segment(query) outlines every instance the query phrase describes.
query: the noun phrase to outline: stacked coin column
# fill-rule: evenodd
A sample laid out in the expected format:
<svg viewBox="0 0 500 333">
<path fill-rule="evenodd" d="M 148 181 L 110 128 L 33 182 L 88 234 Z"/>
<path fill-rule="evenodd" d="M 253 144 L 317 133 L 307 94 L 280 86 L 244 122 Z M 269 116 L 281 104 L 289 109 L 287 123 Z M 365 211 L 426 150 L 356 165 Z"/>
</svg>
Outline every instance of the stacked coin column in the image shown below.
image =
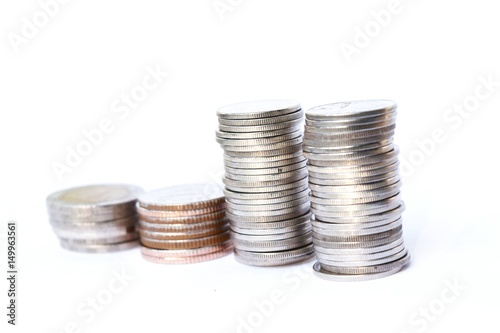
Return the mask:
<svg viewBox="0 0 500 333">
<path fill-rule="evenodd" d="M 68 250 L 80 252 L 93 253 L 110 252 L 128 249 L 138 246 L 138 240 L 139 236 L 136 227 L 138 220 L 135 207 L 137 196 L 143 192 L 141 188 L 131 185 L 111 184 L 93 185 L 68 189 L 51 194 L 46 200 L 50 223 L 54 231 L 59 238 L 62 247 Z"/>
<path fill-rule="evenodd" d="M 302 132 L 303 112 L 298 102 L 286 100 L 272 100 L 236 104 L 220 108 L 217 112 L 219 123 L 219 129 L 216 134 L 217 140 L 224 150 L 225 177 L 224 178 L 227 213 L 231 227 L 231 234 L 235 248 L 235 258 L 241 263 L 258 266 L 271 266 L 282 265 L 304 260 L 313 257 L 311 228 L 310 221 L 310 207 L 306 163 L 305 159 L 302 155 Z"/>
<path fill-rule="evenodd" d="M 173 186 L 144 193 L 138 197 L 137 208 L 140 218 L 141 251 L 143 258 L 151 262 L 169 264 L 185 264 L 206 261 L 222 257 L 234 252 L 229 233 L 229 224 L 225 214 L 225 203 L 223 191 L 216 184 L 192 184 Z"/>
<path fill-rule="evenodd" d="M 304 137 L 304 154 L 308 159 L 309 180 L 311 191 L 311 209 L 314 215 L 312 223 L 314 248 L 318 261 L 314 266 L 315 274 L 325 279 L 345 281 L 367 280 L 390 275 L 398 271 L 410 261 L 410 255 L 405 246 L 402 233 L 402 213 L 405 208 L 400 196 L 401 181 L 398 172 L 398 149 L 393 144 L 397 108 L 395 102 L 384 100 L 369 100 L 332 104 L 313 108 L 306 112 L 306 123 Z"/>
</svg>

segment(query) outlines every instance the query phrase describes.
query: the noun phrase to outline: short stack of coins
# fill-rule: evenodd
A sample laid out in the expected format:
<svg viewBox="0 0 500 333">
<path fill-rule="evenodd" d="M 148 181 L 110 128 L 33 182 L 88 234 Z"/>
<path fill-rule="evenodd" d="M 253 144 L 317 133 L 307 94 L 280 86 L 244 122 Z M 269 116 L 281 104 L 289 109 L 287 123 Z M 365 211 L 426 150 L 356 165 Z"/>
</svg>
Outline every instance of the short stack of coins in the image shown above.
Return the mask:
<svg viewBox="0 0 500 333">
<path fill-rule="evenodd" d="M 306 122 L 304 136 L 304 156 L 308 158 L 309 181 L 311 192 L 311 209 L 314 215 L 312 223 L 314 248 L 318 261 L 314 266 L 315 274 L 324 279 L 342 281 L 354 281 L 374 279 L 394 274 L 410 261 L 410 255 L 405 247 L 402 231 L 402 214 L 404 207 L 400 194 L 401 181 L 398 170 L 398 149 L 393 143 L 397 110 L 396 103 L 386 100 L 366 100 L 331 104 L 313 108 L 306 112 Z"/>
<path fill-rule="evenodd" d="M 235 259 L 241 263 L 257 266 L 276 266 L 302 261 L 313 257 L 310 204 L 307 177 L 306 161 L 302 154 L 302 137 L 303 111 L 299 103 L 289 100 L 273 100 L 242 103 L 226 106 L 217 110 L 219 129 L 216 133 L 217 141 L 224 150 L 225 175 L 223 179 L 227 206 L 227 213 L 231 226 L 231 234 L 235 248 Z"/>
<path fill-rule="evenodd" d="M 140 194 L 137 204 L 137 210 L 140 217 L 139 228 L 141 243 L 141 251 L 143 258 L 151 262 L 167 264 L 186 264 L 206 261 L 222 257 L 233 252 L 233 248 L 229 232 L 229 224 L 226 216 L 224 195 L 221 189 L 216 184 L 192 184 L 168 187 Z"/>
<path fill-rule="evenodd" d="M 63 248 L 73 251 L 91 253 L 110 252 L 128 249 L 138 246 L 138 234 L 136 227 L 138 220 L 135 208 L 137 197 L 142 191 L 140 187 L 129 185 L 110 184 L 106 185 L 93 185 L 73 188 L 57 192 L 48 196 L 46 201 L 49 217 L 49 221 Z"/>
</svg>

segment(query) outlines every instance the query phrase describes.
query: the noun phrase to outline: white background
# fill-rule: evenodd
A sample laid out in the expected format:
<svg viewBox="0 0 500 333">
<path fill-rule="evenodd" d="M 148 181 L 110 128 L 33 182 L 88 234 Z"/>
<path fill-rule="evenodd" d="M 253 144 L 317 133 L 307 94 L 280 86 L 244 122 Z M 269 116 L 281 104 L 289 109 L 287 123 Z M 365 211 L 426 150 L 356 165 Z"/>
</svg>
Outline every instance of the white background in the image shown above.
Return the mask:
<svg viewBox="0 0 500 333">
<path fill-rule="evenodd" d="M 254 323 L 241 332 L 317 332 L 332 331 L 415 332 L 498 331 L 498 246 L 493 243 L 499 238 L 498 187 L 498 134 L 500 94 L 498 83 L 466 118 L 444 119 L 448 109 L 472 99 L 481 77 L 500 82 L 498 34 L 500 22 L 492 1 L 401 1 L 399 12 L 348 62 L 340 48 L 342 42 L 352 44 L 357 31 L 374 20 L 370 12 L 387 9 L 389 1 L 221 1 L 233 7 L 220 17 L 210 1 L 73 1 L 63 4 L 47 24 L 15 50 L 8 36 L 22 35 L 23 17 L 30 19 L 41 10 L 37 1 L 4 1 L 0 6 L 0 108 L 1 112 L 0 221 L 16 220 L 19 228 L 18 252 L 19 268 L 18 327 L 6 325 L 7 282 L 0 283 L 1 332 L 64 332 L 67 323 L 76 322 L 81 332 L 236 332 L 242 321 Z M 229 103 L 266 98 L 291 98 L 300 101 L 304 109 L 325 103 L 366 98 L 388 98 L 399 102 L 397 141 L 401 150 L 401 160 L 419 162 L 405 177 L 403 193 L 407 208 L 404 217 L 405 240 L 414 260 L 405 271 L 384 279 L 359 283 L 333 283 L 312 276 L 312 261 L 291 267 L 258 268 L 241 265 L 231 255 L 216 261 L 184 266 L 160 266 L 143 261 L 138 250 L 102 255 L 78 254 L 62 250 L 46 219 L 45 196 L 58 189 L 91 183 L 118 182 L 137 184 L 148 190 L 170 185 L 218 179 L 222 166 L 222 151 L 215 141 L 216 108 Z M 66 146 L 74 147 L 85 138 L 81 131 L 95 129 L 103 118 L 110 118 L 115 126 L 82 162 L 59 180 L 53 169 L 53 162 L 65 163 Z M 112 110 L 113 102 L 142 82 L 148 66 L 169 72 L 169 76 L 122 120 Z M 135 278 L 88 322 L 76 312 L 81 303 L 103 292 L 116 270 Z M 428 140 L 437 128 L 447 136 L 423 158 L 416 141 Z M 259 315 L 255 302 L 267 302 L 275 292 L 282 293 L 283 302 Z M 441 294 L 451 297 L 446 281 L 467 287 L 441 309 Z M 423 324 L 418 309 L 431 306 L 437 314 Z M 4 238 L 0 258 L 5 268 L 6 255 Z"/>
</svg>

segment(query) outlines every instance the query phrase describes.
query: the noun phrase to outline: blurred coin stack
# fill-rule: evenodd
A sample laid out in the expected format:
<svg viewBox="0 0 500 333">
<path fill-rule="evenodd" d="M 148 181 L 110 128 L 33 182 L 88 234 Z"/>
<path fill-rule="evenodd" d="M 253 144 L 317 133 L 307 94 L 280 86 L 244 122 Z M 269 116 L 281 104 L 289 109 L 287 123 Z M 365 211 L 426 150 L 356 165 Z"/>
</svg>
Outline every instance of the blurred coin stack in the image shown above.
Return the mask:
<svg viewBox="0 0 500 333">
<path fill-rule="evenodd" d="M 47 197 L 46 201 L 49 217 L 49 221 L 63 248 L 74 251 L 92 253 L 118 251 L 138 246 L 138 234 L 136 227 L 138 220 L 135 208 L 137 197 L 143 191 L 139 187 L 130 185 L 110 184 L 108 185 L 93 185 L 68 189 L 54 193 Z"/>
<path fill-rule="evenodd" d="M 404 244 L 402 230 L 402 214 L 404 207 L 400 194 L 401 182 L 398 171 L 398 148 L 393 144 L 397 107 L 394 102 L 385 100 L 367 100 L 326 105 L 307 110 L 304 137 L 304 154 L 308 159 L 309 180 L 311 191 L 311 209 L 314 215 L 312 223 L 314 248 L 318 261 L 314 266 L 315 274 L 325 279 L 345 281 L 367 280 L 387 276 L 397 272 L 410 261 L 410 255 Z"/>
<path fill-rule="evenodd" d="M 257 266 L 276 266 L 297 262 L 313 257 L 312 238 L 310 220 L 311 218 L 307 177 L 306 161 L 302 154 L 302 134 L 303 112 L 299 103 L 288 100 L 272 100 L 236 104 L 223 107 L 217 111 L 219 129 L 216 133 L 217 141 L 224 150 L 225 177 L 224 178 L 227 213 L 231 226 L 231 234 L 235 248 L 235 258 L 241 263 Z"/>
<path fill-rule="evenodd" d="M 140 218 L 141 251 L 143 258 L 151 262 L 169 264 L 186 264 L 211 260 L 233 253 L 233 248 L 229 233 L 229 224 L 225 214 L 225 203 L 223 191 L 216 184 L 193 184 L 168 187 L 144 193 L 139 196 L 137 207 Z"/>
</svg>

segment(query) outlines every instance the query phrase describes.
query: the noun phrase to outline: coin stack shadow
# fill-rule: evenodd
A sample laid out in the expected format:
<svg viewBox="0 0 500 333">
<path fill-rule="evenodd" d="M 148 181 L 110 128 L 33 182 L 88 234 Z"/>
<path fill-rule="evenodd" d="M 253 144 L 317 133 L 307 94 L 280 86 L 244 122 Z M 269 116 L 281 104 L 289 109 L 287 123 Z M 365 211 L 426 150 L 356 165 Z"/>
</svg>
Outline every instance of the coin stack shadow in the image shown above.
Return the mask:
<svg viewBox="0 0 500 333">
<path fill-rule="evenodd" d="M 313 257 L 312 238 L 310 219 L 311 218 L 307 177 L 306 160 L 302 154 L 302 136 L 303 112 L 298 102 L 287 100 L 270 100 L 235 104 L 223 107 L 217 110 L 219 129 L 216 133 L 216 140 L 224 150 L 225 174 L 224 178 L 227 213 L 230 222 L 236 260 L 245 264 L 257 266 L 276 266 L 302 261 Z"/>
<path fill-rule="evenodd" d="M 394 102 L 385 100 L 369 100 L 331 104 L 317 107 L 307 111 L 304 138 L 304 154 L 308 159 L 309 180 L 311 191 L 311 209 L 314 215 L 312 222 L 314 248 L 318 261 L 314 266 L 315 274 L 323 279 L 342 281 L 367 280 L 387 276 L 397 272 L 410 261 L 410 255 L 405 247 L 402 231 L 402 214 L 404 207 L 400 194 L 401 183 L 398 170 L 398 148 L 393 144 L 397 107 Z"/>
<path fill-rule="evenodd" d="M 140 217 L 139 228 L 141 243 L 141 253 L 144 259 L 152 262 L 166 264 L 187 264 L 211 260 L 225 256 L 233 252 L 233 248 L 229 233 L 229 224 L 225 214 L 225 202 L 223 193 L 217 184 L 195 184 L 168 187 L 145 193 L 138 198 L 137 209 Z"/>
<path fill-rule="evenodd" d="M 73 251 L 91 253 L 111 252 L 128 249 L 138 246 L 138 240 L 139 236 L 136 227 L 138 220 L 135 207 L 137 197 L 143 190 L 137 186 L 108 184 L 109 185 L 92 185 L 64 190 L 49 195 L 46 200 L 50 223 L 55 233 L 59 237 L 61 246 L 66 249 Z"/>
</svg>

